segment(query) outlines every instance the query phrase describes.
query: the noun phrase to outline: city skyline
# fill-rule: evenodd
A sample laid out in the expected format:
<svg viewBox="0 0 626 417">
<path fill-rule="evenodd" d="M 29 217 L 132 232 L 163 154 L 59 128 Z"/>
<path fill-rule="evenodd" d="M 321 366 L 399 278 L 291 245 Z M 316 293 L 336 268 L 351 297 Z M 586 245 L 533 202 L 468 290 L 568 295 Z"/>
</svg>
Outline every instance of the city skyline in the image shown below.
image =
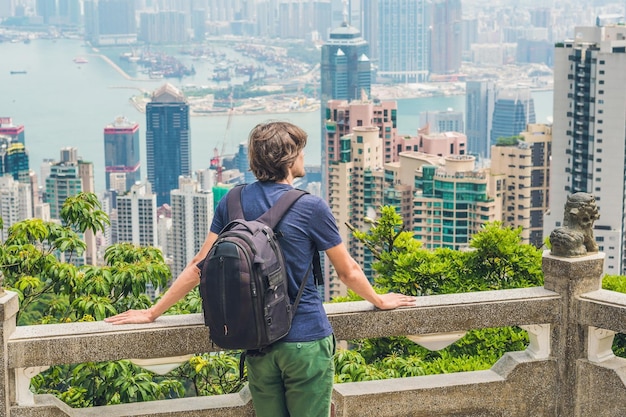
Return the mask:
<svg viewBox="0 0 626 417">
<path fill-rule="evenodd" d="M 319 120 L 331 120 L 336 123 L 334 137 L 325 137 L 321 142 L 322 177 L 327 173 L 334 173 L 335 163 L 340 165 L 349 162 L 345 159 L 348 145 L 344 136 L 351 135 L 353 131 L 377 126 L 375 135 L 380 143 L 382 154 L 381 158 L 375 159 L 376 169 L 366 165 L 358 169 L 365 171 L 386 169 L 386 164 L 396 163 L 403 152 L 416 152 L 424 148 L 424 144 L 439 140 L 442 144 L 444 137 L 438 138 L 434 133 L 429 137 L 430 132 L 420 130 L 405 133 L 398 124 L 397 104 L 389 106 L 382 100 L 372 96 L 374 81 L 404 80 L 405 90 L 410 90 L 413 85 L 428 89 L 429 84 L 435 90 L 434 94 L 446 95 L 450 88 L 459 88 L 459 84 L 469 80 L 474 80 L 485 67 L 481 67 L 481 57 L 486 56 L 495 51 L 490 60 L 496 58 L 489 70 L 483 72 L 483 76 L 489 79 L 492 73 L 496 73 L 497 64 L 513 62 L 520 57 L 527 61 L 544 55 L 521 54 L 517 49 L 522 43 L 516 46 L 511 42 L 504 42 L 500 46 L 492 41 L 498 38 L 493 34 L 499 34 L 501 40 L 511 40 L 524 39 L 533 41 L 542 37 L 548 38 L 555 33 L 547 30 L 547 22 L 553 18 L 552 14 L 537 10 L 519 17 L 514 16 L 509 8 L 492 12 L 500 18 L 501 25 L 494 23 L 485 29 L 484 24 L 490 22 L 483 17 L 465 20 L 465 31 L 473 27 L 477 35 L 470 48 L 452 54 L 456 58 L 462 57 L 464 64 L 457 70 L 452 60 L 443 60 L 438 64 L 440 68 L 454 68 L 454 70 L 443 70 L 432 71 L 427 62 L 432 60 L 433 45 L 448 45 L 446 38 L 448 32 L 442 30 L 440 44 L 426 44 L 425 28 L 428 23 L 426 5 L 424 1 L 380 1 L 378 11 L 385 11 L 379 22 L 378 33 L 382 34 L 376 42 L 381 53 L 377 63 L 372 63 L 364 35 L 356 28 L 344 22 L 338 26 L 331 32 L 327 42 L 317 44 L 321 51 L 320 84 L 316 84 L 315 76 L 307 78 L 293 78 L 290 83 L 299 85 L 298 94 L 318 95 L 317 88 L 321 88 L 321 112 Z M 182 86 L 195 86 L 185 82 L 184 77 L 180 75 L 178 83 L 169 80 L 151 81 L 152 85 L 159 83 L 158 87 L 141 88 L 146 98 L 146 90 L 152 92 L 151 99 L 145 103 L 145 154 L 148 179 L 153 191 L 157 196 L 157 207 L 170 203 L 169 194 L 179 188 L 179 176 L 191 177 L 192 171 L 191 131 L 190 114 L 199 108 L 192 88 L 188 88 L 189 98 L 183 91 Z M 501 119 L 499 103 L 504 90 L 502 86 L 506 81 L 495 79 L 496 88 L 493 99 L 493 113 L 489 100 L 486 104 L 487 110 L 476 117 L 491 117 L 494 124 L 488 123 L 491 133 L 488 141 L 485 145 L 473 144 L 473 138 L 468 136 L 466 149 L 470 150 L 483 147 L 488 152 L 498 136 L 516 136 L 529 124 L 534 123 L 532 99 L 522 102 L 522 108 L 528 111 L 519 119 L 519 124 L 511 123 L 515 119 L 508 116 Z M 401 44 L 395 37 L 404 36 L 414 30 L 421 31 L 422 46 L 416 45 L 405 51 L 397 50 L 394 59 L 415 50 L 421 50 L 422 66 L 415 67 L 406 63 L 396 68 L 388 66 L 391 55 L 384 55 L 392 49 L 394 43 Z M 551 74 L 549 54 L 544 62 L 538 62 L 536 66 L 516 64 L 501 72 L 515 72 L 514 68 L 525 68 L 527 79 L 532 81 L 534 88 L 550 88 L 550 81 L 545 81 Z M 341 105 L 334 108 L 337 114 L 329 113 L 325 110 L 327 97 L 351 101 L 361 100 L 364 106 L 381 112 L 368 117 L 359 118 L 354 108 Z M 439 238 L 449 239 L 456 244 L 466 244 L 473 226 L 463 227 L 447 229 L 441 237 L 432 229 L 430 237 L 436 242 Z M 364 204 L 365 208 L 357 210 L 349 216 L 350 220 L 362 217 L 377 206 L 374 202 L 388 201 L 403 205 L 409 197 L 404 195 L 408 190 L 395 190 L 395 197 L 387 199 L 377 199 Z M 142 55 L 136 55 L 135 49 L 127 56 L 128 46 L 119 49 L 118 56 L 107 57 L 114 69 L 120 65 L 115 62 L 117 57 L 120 61 L 125 57 L 130 69 L 133 64 L 132 58 L 144 59 Z M 81 59 L 74 58 L 78 75 L 92 69 L 97 55 L 93 54 Z M 410 6 L 411 13 L 401 17 L 410 17 L 405 28 L 391 22 L 398 17 L 399 7 Z M 447 20 L 446 13 L 442 13 L 440 23 L 442 27 L 450 24 L 458 34 L 458 11 L 449 14 L 451 20 Z M 266 86 L 280 85 L 283 90 L 289 85 L 284 68 L 277 66 L 277 74 L 281 74 L 284 79 L 282 84 L 277 83 L 281 75 L 274 78 Z M 208 111 L 220 111 L 216 108 L 217 98 L 212 101 L 206 97 L 204 106 Z M 489 219 L 495 219 L 502 215 L 489 204 L 482 208 L 489 211 Z M 522 31 L 518 26 L 527 20 L 532 22 L 535 31 Z M 231 84 L 229 119 L 234 111 L 234 84 Z M 203 66 L 201 55 L 194 55 L 191 59 L 197 67 Z M 125 163 L 127 167 L 141 166 L 136 160 L 141 157 L 134 156 L 132 161 Z M 466 107 L 475 110 L 482 101 L 474 102 L 468 100 Z M 138 139 L 139 125 L 135 123 L 132 141 L 136 143 Z M 479 192 L 486 192 L 485 196 L 479 198 L 488 198 L 491 185 L 487 185 Z M 218 129 L 209 136 L 224 136 L 224 130 Z M 435 171 L 432 178 L 444 178 L 447 174 Z M 410 22 L 419 18 L 421 23 L 416 27 L 411 27 Z M 523 81 L 513 82 L 506 87 L 520 87 Z M 482 169 L 486 166 L 481 160 L 480 164 L 470 169 Z M 377 187 L 382 187 L 384 183 L 382 176 L 377 183 Z M 17 123 L 24 124 L 28 133 L 28 123 L 20 119 Z M 141 104 L 134 95 L 133 102 L 139 108 Z M 368 131 L 362 136 L 373 137 L 375 133 Z M 326 123 L 320 123 L 322 129 L 327 129 L 330 125 Z M 130 188 L 132 182 L 127 179 L 125 190 Z M 510 131 L 498 130 L 499 127 L 514 128 Z M 150 77 L 160 72 L 151 68 Z M 242 155 L 246 155 L 240 146 L 236 151 Z M 111 177 L 107 179 L 107 188 L 111 188 Z M 238 174 L 233 174 L 229 179 L 238 180 Z M 442 76 L 429 81 L 430 75 Z M 115 184 L 119 184 L 123 179 L 116 177 Z M 415 220 L 411 219 L 412 229 L 417 231 L 414 225 Z M 313 69 L 309 69 L 295 75 L 305 74 Z M 19 81 L 18 75 L 29 75 L 31 74 L 12 74 Z M 239 170 L 244 169 L 239 157 Z M 480 139 L 486 139 L 484 133 L 480 132 Z M 304 93 L 305 86 L 313 92 Z M 213 51 L 205 49 L 202 53 L 208 54 Z M 365 266 L 369 262 L 363 257 L 362 261 Z M 343 80 L 353 81 L 343 84 L 338 82 Z M 443 48 L 462 48 L 457 45 Z M 219 59 L 229 61 L 227 55 Z M 527 42 L 523 44 L 525 48 L 531 45 Z M 422 176 L 415 181 L 425 181 Z M 268 44 L 267 49 L 277 48 Z M 430 196 L 421 203 L 428 203 Z M 121 69 L 122 75 L 130 76 Z M 464 152 L 463 158 L 471 156 Z M 458 123 L 456 129 L 463 130 Z M 295 33 L 289 36 L 303 36 Z M 387 18 L 391 20 L 381 25 Z M 354 45 L 354 51 L 348 49 Z M 361 180 L 354 180 L 360 185 Z M 438 152 L 445 155 L 447 151 Z M 225 131 L 228 135 L 228 124 Z M 484 158 L 490 157 L 487 152 Z M 325 63 L 324 56 L 329 59 Z M 256 107 L 264 107 L 260 103 Z M 521 101 L 516 98 L 513 102 Z M 528 90 L 528 86 L 521 88 Z M 291 8 L 290 13 L 296 9 Z"/>
</svg>

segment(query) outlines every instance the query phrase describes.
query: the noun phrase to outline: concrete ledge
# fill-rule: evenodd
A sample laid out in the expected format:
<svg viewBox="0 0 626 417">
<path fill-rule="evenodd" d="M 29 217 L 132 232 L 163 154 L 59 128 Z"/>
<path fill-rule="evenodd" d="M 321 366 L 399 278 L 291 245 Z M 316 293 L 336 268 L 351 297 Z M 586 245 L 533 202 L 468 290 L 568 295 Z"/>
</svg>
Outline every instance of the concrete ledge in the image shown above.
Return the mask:
<svg viewBox="0 0 626 417">
<path fill-rule="evenodd" d="M 200 314 L 161 317 L 153 323 L 140 325 L 114 325 L 103 322 L 95 322 L 25 326 L 19 326 L 10 338 L 7 345 L 9 368 L 15 368 L 54 365 L 72 363 L 113 360 L 132 358 L 144 359 L 166 357 L 220 350 L 210 341 L 208 329 L 204 325 Z"/>
<path fill-rule="evenodd" d="M 240 393 L 206 397 L 196 397 L 168 400 L 155 401 L 99 407 L 75 409 L 70 407 L 52 395 L 35 395 L 37 405 L 28 407 L 11 407 L 11 417 L 96 417 L 104 416 L 111 417 L 125 417 L 136 416 L 147 417 L 151 416 L 202 417 L 253 417 L 254 413 L 249 391 L 246 386 Z"/>
<path fill-rule="evenodd" d="M 103 322 L 94 322 L 42 325 L 18 327 L 7 342 L 9 368 L 22 368 L 73 363 L 114 360 L 133 358 L 142 359 L 168 357 L 221 350 L 210 341 L 208 329 L 204 326 L 201 313 L 175 316 L 162 316 L 153 323 L 137 325 L 113 325 Z M 337 337 L 341 340 L 414 334 L 439 333 L 480 328 L 555 322 L 559 316 L 559 295 L 538 287 L 522 289 L 419 297 L 415 307 L 386 311 L 375 310 L 369 302 L 338 303 L 325 305 Z"/>
<path fill-rule="evenodd" d="M 560 316 L 560 296 L 552 291 L 548 291 L 540 287 L 532 288 L 505 290 L 418 297 L 415 307 L 386 311 L 375 310 L 369 302 L 328 304 L 325 307 L 338 339 L 343 340 L 419 334 L 442 333 L 484 328 L 557 322 Z"/>
<path fill-rule="evenodd" d="M 333 398 L 336 405 L 337 417 L 391 417 L 402 416 L 423 417 L 431 416 L 446 417 L 477 417 L 494 416 L 521 417 L 554 415 L 553 399 L 556 394 L 556 364 L 555 360 L 535 361 L 525 352 L 514 352 L 506 355 L 491 370 L 365 382 L 341 384 L 336 383 Z"/>
<path fill-rule="evenodd" d="M 593 326 L 621 333 L 626 333 L 626 294 L 605 290 L 597 290 L 580 296 L 577 302 L 578 319 L 580 323 L 584 325 Z"/>
</svg>

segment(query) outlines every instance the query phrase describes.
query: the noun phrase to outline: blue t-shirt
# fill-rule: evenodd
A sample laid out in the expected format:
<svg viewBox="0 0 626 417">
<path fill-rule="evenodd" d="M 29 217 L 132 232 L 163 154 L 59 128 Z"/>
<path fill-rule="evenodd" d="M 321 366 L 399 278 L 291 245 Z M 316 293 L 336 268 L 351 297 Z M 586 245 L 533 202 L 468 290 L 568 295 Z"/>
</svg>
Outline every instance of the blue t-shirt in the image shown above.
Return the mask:
<svg viewBox="0 0 626 417">
<path fill-rule="evenodd" d="M 289 293 L 292 303 L 294 302 L 300 285 L 312 262 L 315 250 L 324 251 L 337 245 L 342 242 L 335 220 L 326 202 L 318 197 L 308 194 L 298 199 L 282 219 L 275 229 L 280 236 L 279 240 L 284 254 L 289 281 Z M 290 333 L 282 340 L 290 342 L 301 342 L 318 340 L 333 333 L 322 304 L 322 300 L 314 283 L 312 267 L 306 277 L 307 282 L 293 319 Z M 256 219 L 271 207 L 283 193 L 293 188 L 292 185 L 258 181 L 245 186 L 242 192 L 242 209 L 246 220 Z M 226 198 L 222 198 L 217 207 L 211 227 L 211 232 L 218 233 L 229 223 Z"/>
</svg>

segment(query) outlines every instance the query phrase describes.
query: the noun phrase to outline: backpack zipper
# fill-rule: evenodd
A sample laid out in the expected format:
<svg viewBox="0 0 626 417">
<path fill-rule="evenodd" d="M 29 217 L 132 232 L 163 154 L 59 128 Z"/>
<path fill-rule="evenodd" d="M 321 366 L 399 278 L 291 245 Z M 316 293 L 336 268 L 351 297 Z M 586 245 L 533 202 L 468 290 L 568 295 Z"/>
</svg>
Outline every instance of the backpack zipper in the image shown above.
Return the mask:
<svg viewBox="0 0 626 417">
<path fill-rule="evenodd" d="M 225 302 L 226 298 L 225 290 L 226 288 L 224 268 L 224 257 L 220 255 L 219 261 L 219 265 L 220 271 L 219 275 L 220 279 L 219 281 L 220 285 L 220 290 L 222 310 L 222 317 L 224 317 L 224 321 L 223 328 L 224 336 L 228 336 L 228 327 L 226 321 L 226 306 Z"/>
</svg>

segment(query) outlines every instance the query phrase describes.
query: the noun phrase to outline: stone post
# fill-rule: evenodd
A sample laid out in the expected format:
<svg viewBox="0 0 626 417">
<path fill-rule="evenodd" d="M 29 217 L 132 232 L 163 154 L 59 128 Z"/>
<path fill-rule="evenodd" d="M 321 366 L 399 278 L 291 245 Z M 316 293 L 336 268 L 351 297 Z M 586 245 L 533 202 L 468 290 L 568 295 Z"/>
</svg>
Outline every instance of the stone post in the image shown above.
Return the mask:
<svg viewBox="0 0 626 417">
<path fill-rule="evenodd" d="M 576 304 L 577 296 L 601 288 L 603 272 L 604 253 L 593 253 L 587 256 L 575 257 L 559 257 L 551 255 L 549 251 L 544 251 L 542 265 L 544 275 L 544 288 L 556 292 L 562 297 L 560 322 L 555 324 L 552 334 L 552 354 L 557 360 L 558 367 L 557 386 L 558 392 L 556 401 L 557 405 L 556 416 L 583 417 L 576 414 L 577 388 L 576 372 L 577 360 L 587 357 L 587 348 L 588 328 L 577 323 Z"/>
</svg>

